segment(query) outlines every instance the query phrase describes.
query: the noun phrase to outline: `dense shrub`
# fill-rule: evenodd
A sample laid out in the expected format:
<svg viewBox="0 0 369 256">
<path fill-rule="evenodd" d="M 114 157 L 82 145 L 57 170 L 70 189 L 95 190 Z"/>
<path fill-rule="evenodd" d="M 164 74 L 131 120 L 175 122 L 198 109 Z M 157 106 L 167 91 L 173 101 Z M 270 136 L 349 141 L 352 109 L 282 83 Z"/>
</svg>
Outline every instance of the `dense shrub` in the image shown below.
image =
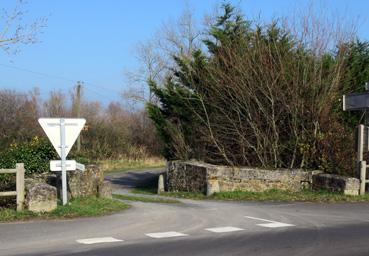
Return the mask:
<svg viewBox="0 0 369 256">
<path fill-rule="evenodd" d="M 160 104 L 148 104 L 148 111 L 164 144 L 164 155 L 169 159 L 188 159 L 193 158 L 217 164 L 246 165 L 279 168 L 277 167 L 319 169 L 337 173 L 352 174 L 354 165 L 354 148 L 352 127 L 357 120 L 355 115 L 343 114 L 340 100 L 344 92 L 357 91 L 361 81 L 367 78 L 367 58 L 362 58 L 367 52 L 364 46 L 340 39 L 329 41 L 324 37 L 310 36 L 305 33 L 314 33 L 313 28 L 307 27 L 305 32 L 300 35 L 278 22 L 267 24 L 252 24 L 230 6 L 226 4 L 222 15 L 208 29 L 208 37 L 204 42 L 205 50 L 195 50 L 191 58 L 179 55 L 174 58 L 176 63 L 173 75 L 163 84 L 150 83 L 151 88 Z"/>
<path fill-rule="evenodd" d="M 49 160 L 55 160 L 59 158 L 55 150 L 49 141 L 45 138 L 40 138 L 36 136 L 31 141 L 27 141 L 20 143 L 12 143 L 8 149 L 0 153 L 0 168 L 15 168 L 15 163 L 24 163 L 26 174 L 27 175 L 34 173 L 40 173 L 49 171 Z"/>
</svg>

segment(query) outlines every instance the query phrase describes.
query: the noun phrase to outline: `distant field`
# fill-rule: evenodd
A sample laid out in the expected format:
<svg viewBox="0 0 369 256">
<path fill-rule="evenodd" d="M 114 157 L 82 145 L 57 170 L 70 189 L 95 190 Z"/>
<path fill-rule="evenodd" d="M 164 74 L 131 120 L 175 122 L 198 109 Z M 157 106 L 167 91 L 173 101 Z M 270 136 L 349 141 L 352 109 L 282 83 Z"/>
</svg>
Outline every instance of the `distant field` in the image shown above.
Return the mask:
<svg viewBox="0 0 369 256">
<path fill-rule="evenodd" d="M 167 164 L 166 163 L 165 159 L 157 157 L 148 157 L 150 158 L 140 159 L 131 159 L 109 160 L 111 159 L 106 160 L 102 160 L 98 161 L 98 164 L 103 171 L 106 172 L 112 172 L 130 170 L 134 169 L 155 168 L 163 167 Z"/>
</svg>

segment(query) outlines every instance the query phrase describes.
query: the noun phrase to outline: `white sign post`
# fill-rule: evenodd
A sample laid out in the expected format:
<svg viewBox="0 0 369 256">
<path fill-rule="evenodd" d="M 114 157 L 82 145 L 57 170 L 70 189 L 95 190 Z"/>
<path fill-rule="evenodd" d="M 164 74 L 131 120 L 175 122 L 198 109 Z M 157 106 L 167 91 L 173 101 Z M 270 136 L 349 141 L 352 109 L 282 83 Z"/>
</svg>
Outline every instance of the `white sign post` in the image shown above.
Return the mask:
<svg viewBox="0 0 369 256">
<path fill-rule="evenodd" d="M 61 161 L 51 161 L 50 166 L 52 171 L 62 171 L 62 197 L 63 205 L 67 204 L 67 177 L 66 170 L 73 170 L 77 169 L 84 170 L 84 165 L 78 164 L 73 160 L 71 161 L 67 161 L 66 158 L 87 120 L 80 118 L 40 118 L 38 121 L 53 145 L 61 159 Z M 70 167 L 74 165 L 75 169 Z"/>
</svg>

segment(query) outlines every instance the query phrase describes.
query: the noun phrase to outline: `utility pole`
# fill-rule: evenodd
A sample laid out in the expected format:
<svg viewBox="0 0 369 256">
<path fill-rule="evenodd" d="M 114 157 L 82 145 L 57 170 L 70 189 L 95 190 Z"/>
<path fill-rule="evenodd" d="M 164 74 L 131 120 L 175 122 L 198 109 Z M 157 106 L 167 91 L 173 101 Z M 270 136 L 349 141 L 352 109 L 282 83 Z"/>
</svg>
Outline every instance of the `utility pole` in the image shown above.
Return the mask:
<svg viewBox="0 0 369 256">
<path fill-rule="evenodd" d="M 80 114 L 81 96 L 81 88 L 82 86 L 80 81 L 77 82 L 76 90 L 75 101 L 75 105 L 76 117 L 79 118 L 80 118 Z M 81 134 L 80 134 L 77 139 L 77 152 L 80 152 L 81 146 Z"/>
</svg>

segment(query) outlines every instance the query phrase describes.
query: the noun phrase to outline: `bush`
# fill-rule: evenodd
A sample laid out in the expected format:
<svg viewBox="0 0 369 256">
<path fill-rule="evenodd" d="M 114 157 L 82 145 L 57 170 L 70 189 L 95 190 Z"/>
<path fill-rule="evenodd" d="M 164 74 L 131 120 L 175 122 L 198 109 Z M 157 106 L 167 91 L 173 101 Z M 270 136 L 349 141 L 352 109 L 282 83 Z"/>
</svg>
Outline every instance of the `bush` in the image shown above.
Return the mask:
<svg viewBox="0 0 369 256">
<path fill-rule="evenodd" d="M 147 104 L 148 112 L 164 145 L 164 156 L 168 159 L 195 159 L 217 164 L 256 166 L 267 168 L 293 168 L 320 169 L 335 173 L 352 175 L 355 157 L 352 128 L 358 119 L 347 120 L 351 116 L 342 114 L 341 94 L 358 89 L 353 85 L 367 80 L 369 57 L 366 45 L 355 46 L 354 42 L 336 39 L 335 37 L 310 39 L 309 35 L 293 33 L 291 29 L 280 22 L 273 22 L 266 25 L 249 22 L 230 5 L 224 5 L 224 11 L 214 24 L 209 27 L 204 49 L 194 51 L 191 57 L 178 55 L 174 57 L 174 73 L 161 85 L 150 80 L 150 87 L 159 102 Z M 307 30 L 314 34 L 314 26 Z M 328 45 L 321 48 L 316 45 Z"/>
<path fill-rule="evenodd" d="M 57 153 L 49 141 L 45 138 L 40 138 L 36 136 L 30 141 L 17 144 L 13 142 L 8 149 L 0 153 L 0 168 L 15 168 L 15 163 L 24 163 L 26 174 L 27 175 L 34 173 L 40 173 L 49 171 L 49 161 L 52 160 L 58 159 Z"/>
</svg>

